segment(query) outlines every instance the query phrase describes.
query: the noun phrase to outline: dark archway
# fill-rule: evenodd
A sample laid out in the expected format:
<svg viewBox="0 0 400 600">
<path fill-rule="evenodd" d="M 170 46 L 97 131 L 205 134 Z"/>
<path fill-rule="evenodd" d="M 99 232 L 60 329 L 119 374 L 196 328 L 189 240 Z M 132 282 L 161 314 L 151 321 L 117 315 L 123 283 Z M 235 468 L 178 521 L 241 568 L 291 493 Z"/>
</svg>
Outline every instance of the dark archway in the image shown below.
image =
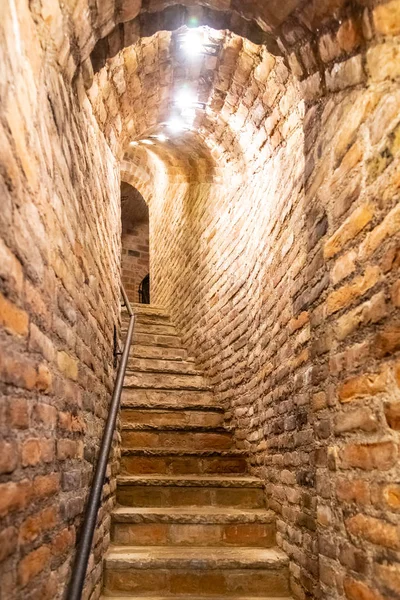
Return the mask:
<svg viewBox="0 0 400 600">
<path fill-rule="evenodd" d="M 128 183 L 122 182 L 121 186 L 121 190 L 122 252 L 121 260 L 122 276 L 122 281 L 131 302 L 140 302 L 139 288 L 145 276 L 149 275 L 149 212 L 147 204 L 139 191 Z"/>
</svg>

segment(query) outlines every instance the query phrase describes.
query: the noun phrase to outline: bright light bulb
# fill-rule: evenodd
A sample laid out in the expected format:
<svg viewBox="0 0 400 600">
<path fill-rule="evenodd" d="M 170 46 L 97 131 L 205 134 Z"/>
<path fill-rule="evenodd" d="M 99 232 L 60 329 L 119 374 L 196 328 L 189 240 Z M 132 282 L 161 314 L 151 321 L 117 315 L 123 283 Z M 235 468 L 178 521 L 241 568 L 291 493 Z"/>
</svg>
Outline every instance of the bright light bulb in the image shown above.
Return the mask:
<svg viewBox="0 0 400 600">
<path fill-rule="evenodd" d="M 185 128 L 185 124 L 183 120 L 181 118 L 177 117 L 173 117 L 167 124 L 168 129 L 173 133 L 177 133 L 182 132 Z"/>
<path fill-rule="evenodd" d="M 186 109 L 191 107 L 196 103 L 197 99 L 193 92 L 193 91 L 188 88 L 182 88 L 178 93 L 176 97 L 176 101 L 180 109 Z"/>
<path fill-rule="evenodd" d="M 190 29 L 185 36 L 182 43 L 182 48 L 188 55 L 192 57 L 199 56 L 204 50 L 203 39 L 201 34 L 198 30 Z"/>
<path fill-rule="evenodd" d="M 189 120 L 193 121 L 196 116 L 196 110 L 193 108 L 188 108 L 184 110 L 181 112 L 182 116 L 185 120 Z"/>
<path fill-rule="evenodd" d="M 154 142 L 148 139 L 144 139 L 140 141 L 142 142 L 141 143 L 148 145 L 154 145 Z"/>
</svg>

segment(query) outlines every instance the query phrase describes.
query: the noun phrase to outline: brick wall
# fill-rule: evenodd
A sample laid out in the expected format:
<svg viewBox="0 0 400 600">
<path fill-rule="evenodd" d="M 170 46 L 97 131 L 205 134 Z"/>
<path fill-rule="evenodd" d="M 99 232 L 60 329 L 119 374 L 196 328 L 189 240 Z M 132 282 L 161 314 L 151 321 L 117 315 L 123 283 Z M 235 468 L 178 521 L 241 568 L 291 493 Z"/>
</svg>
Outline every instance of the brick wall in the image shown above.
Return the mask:
<svg viewBox="0 0 400 600">
<path fill-rule="evenodd" d="M 169 2 L 146 3 L 140 18 L 141 2 L 74 2 L 7 0 L 0 5 L 0 257 L 0 381 L 1 406 L 0 515 L 2 521 L 0 555 L 1 594 L 8 598 L 49 599 L 62 597 L 68 579 L 74 544 L 113 381 L 112 356 L 113 329 L 118 320 L 118 288 L 121 252 L 118 158 L 151 205 L 151 265 L 155 302 L 167 305 L 182 330 L 183 338 L 207 373 L 237 426 L 237 441 L 251 451 L 253 470 L 265 479 L 270 506 L 278 513 L 279 543 L 290 556 L 293 594 L 297 598 L 379 600 L 400 597 L 398 567 L 399 292 L 398 288 L 399 104 L 399 1 L 247 3 L 245 8 L 219 0 L 196 12 L 203 23 L 225 30 L 217 36 L 218 56 L 205 59 L 199 70 L 188 68 L 176 53 L 176 30 L 191 16 L 186 6 L 168 9 Z M 192 76 L 208 109 L 196 121 L 197 132 L 162 148 L 127 147 L 132 138 L 140 138 L 166 118 L 174 86 Z M 108 479 L 86 594 L 99 597 L 102 553 L 107 544 L 114 480 Z M 273 37 L 237 14 L 236 9 L 273 32 Z M 116 471 L 113 459 L 108 476 Z"/>
<path fill-rule="evenodd" d="M 232 81 L 227 80 L 227 66 L 223 62 L 213 91 L 223 117 L 204 123 L 213 130 L 207 143 L 238 161 L 222 183 L 172 181 L 161 196 L 152 195 L 150 207 L 153 302 L 168 306 L 198 364 L 207 371 L 221 402 L 226 404 L 237 427 L 237 443 L 251 450 L 253 471 L 264 478 L 270 505 L 278 514 L 279 545 L 290 555 L 293 594 L 297 598 L 387 600 L 400 597 L 398 580 L 399 554 L 399 366 L 399 147 L 400 99 L 398 85 L 398 1 L 359 12 L 359 18 L 346 20 L 324 31 L 313 46 L 299 39 L 292 41 L 291 65 L 299 80 L 291 79 L 279 59 L 272 70 L 266 66 L 264 75 L 247 48 L 234 58 Z M 246 77 L 239 69 L 240 61 L 248 66 Z"/>
<path fill-rule="evenodd" d="M 0 596 L 5 599 L 52 600 L 62 597 L 70 575 L 71 560 L 83 508 L 113 383 L 113 328 L 118 322 L 120 251 L 120 204 L 119 175 L 113 155 L 100 132 L 84 93 L 81 78 L 72 83 L 74 64 L 70 54 L 59 51 L 64 39 L 58 3 L 33 3 L 31 12 L 26 1 L 4 1 L 0 8 L 0 387 Z M 104 504 L 100 515 L 85 598 L 99 584 L 101 573 L 101 556 L 108 543 L 108 514 L 112 501 L 113 481 L 109 478 L 116 465 L 112 460 L 104 493 Z"/>
<path fill-rule="evenodd" d="M 139 286 L 145 276 L 149 274 L 149 223 L 136 223 L 133 228 L 128 230 L 122 234 L 122 282 L 131 302 L 139 302 Z"/>
</svg>

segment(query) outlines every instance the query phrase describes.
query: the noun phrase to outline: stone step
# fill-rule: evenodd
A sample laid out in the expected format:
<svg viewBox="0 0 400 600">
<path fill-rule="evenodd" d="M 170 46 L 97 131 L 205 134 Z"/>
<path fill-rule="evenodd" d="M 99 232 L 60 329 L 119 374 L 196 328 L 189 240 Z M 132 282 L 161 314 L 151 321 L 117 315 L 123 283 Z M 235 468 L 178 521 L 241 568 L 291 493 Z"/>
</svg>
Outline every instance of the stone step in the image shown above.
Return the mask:
<svg viewBox="0 0 400 600">
<path fill-rule="evenodd" d="M 181 596 L 173 595 L 175 596 L 146 596 L 146 600 L 172 600 L 175 598 L 178 600 L 204 600 L 204 596 L 191 595 L 185 594 L 184 598 Z M 104 600 L 111 597 L 115 600 L 137 600 L 138 596 L 125 595 L 123 596 L 115 596 L 114 594 L 111 596 L 101 596 L 99 600 Z M 235 600 L 255 600 L 255 596 L 235 596 Z M 225 595 L 221 596 L 211 596 L 207 595 L 206 598 L 208 600 L 222 600 L 226 597 Z M 257 596 L 257 600 L 277 600 L 277 595 L 273 598 L 270 596 L 267 597 L 263 596 Z M 294 600 L 290 597 L 279 597 L 279 600 Z"/>
<path fill-rule="evenodd" d="M 263 484 L 259 479 L 243 476 L 198 476 L 194 475 L 176 476 L 142 476 L 119 476 L 117 482 L 117 502 L 123 506 L 150 507 L 187 506 L 217 506 L 245 508 L 265 508 L 265 502 Z"/>
<path fill-rule="evenodd" d="M 111 538 L 114 544 L 122 545 L 189 546 L 194 544 L 198 546 L 219 546 L 223 547 L 236 546 L 259 547 L 273 547 L 276 541 L 275 515 L 270 511 L 244 511 L 229 509 L 224 510 L 208 509 L 158 509 L 117 507 L 112 514 L 112 521 Z"/>
<path fill-rule="evenodd" d="M 216 428 L 212 429 L 200 428 L 198 429 L 185 427 L 185 430 L 174 429 L 168 430 L 164 428 L 158 430 L 153 428 L 143 429 L 123 429 L 121 433 L 121 441 L 123 449 L 136 448 L 171 448 L 183 450 L 187 449 L 210 450 L 227 450 L 233 448 L 233 437 L 231 431 L 223 428 Z"/>
<path fill-rule="evenodd" d="M 141 547 L 111 546 L 105 560 L 105 594 L 130 593 L 140 597 L 161 592 L 183 598 L 183 594 L 196 594 L 206 598 L 212 595 L 237 598 L 245 594 L 264 598 L 267 592 L 272 598 L 288 596 L 288 558 L 276 548 L 219 548 Z"/>
<path fill-rule="evenodd" d="M 135 333 L 141 334 L 168 336 L 177 336 L 177 331 L 174 325 L 168 322 L 164 323 L 145 322 L 143 323 L 141 319 L 137 319 L 135 323 Z M 122 330 L 123 332 L 125 328 L 123 326 Z"/>
<path fill-rule="evenodd" d="M 204 410 L 217 410 L 223 412 L 224 408 L 216 404 L 216 400 L 212 391 L 208 390 L 173 390 L 129 388 L 124 388 L 122 392 L 121 402 L 121 406 L 125 408 L 162 409 L 172 410 L 179 409 L 185 410 L 189 409 Z"/>
<path fill-rule="evenodd" d="M 129 357 L 127 369 L 142 372 L 158 372 L 170 374 L 188 374 L 201 376 L 204 374 L 195 368 L 193 361 L 179 360 L 165 360 L 153 358 L 143 358 Z"/>
<path fill-rule="evenodd" d="M 224 422 L 224 415 L 219 411 L 202 411 L 189 409 L 185 410 L 172 409 L 168 410 L 141 409 L 122 408 L 120 415 L 122 427 L 133 425 L 141 425 L 151 427 L 159 427 L 163 426 L 168 427 L 221 427 Z"/>
<path fill-rule="evenodd" d="M 161 347 L 176 348 L 182 348 L 182 344 L 180 338 L 176 335 L 158 335 L 146 333 L 142 333 L 134 330 L 132 342 L 132 345 L 157 346 Z M 120 336 L 124 337 L 126 332 L 122 331 Z"/>
<path fill-rule="evenodd" d="M 170 374 L 156 371 L 150 372 L 131 371 L 127 370 L 124 381 L 124 388 L 148 388 L 152 389 L 193 390 L 208 390 L 210 389 L 203 375 Z"/>
<path fill-rule="evenodd" d="M 187 357 L 187 352 L 185 348 L 164 347 L 148 345 L 141 345 L 133 344 L 131 347 L 129 356 L 133 358 L 146 359 L 156 359 L 168 361 L 169 360 L 178 361 L 180 360 L 188 362 L 194 365 L 194 360 Z"/>
<path fill-rule="evenodd" d="M 153 474 L 166 475 L 184 475 L 188 474 L 201 475 L 213 475 L 244 474 L 247 470 L 246 454 L 242 451 L 210 451 L 163 449 L 156 448 L 152 450 L 147 449 L 127 450 L 122 450 L 121 465 L 121 474 L 128 475 Z"/>
<path fill-rule="evenodd" d="M 131 307 L 133 312 L 136 316 L 158 316 L 162 319 L 164 317 L 168 319 L 170 318 L 169 314 L 163 307 L 151 304 L 131 303 Z M 127 311 L 125 307 L 121 307 L 121 317 L 128 317 Z"/>
</svg>

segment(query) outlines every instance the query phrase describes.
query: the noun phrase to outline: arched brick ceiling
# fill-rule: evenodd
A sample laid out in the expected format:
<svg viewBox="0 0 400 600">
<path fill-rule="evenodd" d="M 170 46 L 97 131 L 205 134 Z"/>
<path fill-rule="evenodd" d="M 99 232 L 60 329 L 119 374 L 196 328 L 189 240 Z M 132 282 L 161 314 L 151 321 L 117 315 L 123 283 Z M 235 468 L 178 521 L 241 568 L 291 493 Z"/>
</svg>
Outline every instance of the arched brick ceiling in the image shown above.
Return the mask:
<svg viewBox="0 0 400 600">
<path fill-rule="evenodd" d="M 231 163 L 233 157 L 243 161 L 241 135 L 246 143 L 255 137 L 262 117 L 266 117 L 271 109 L 268 105 L 270 95 L 276 96 L 283 92 L 290 75 L 282 57 L 273 57 L 266 49 L 230 32 L 209 30 L 207 34 L 218 49 L 216 56 L 206 56 L 194 63 L 177 51 L 176 38 L 179 32 L 160 32 L 148 38 L 144 38 L 108 59 L 105 65 L 94 77 L 93 84 L 88 91 L 95 113 L 110 142 L 118 141 L 121 156 L 125 154 L 125 160 L 132 160 L 145 152 L 156 153 L 162 160 L 167 170 L 177 179 L 179 168 L 203 178 L 219 174 L 216 165 L 222 166 L 221 159 Z M 131 147 L 130 142 L 140 140 L 149 136 L 168 132 L 163 125 L 173 111 L 174 97 L 182 85 L 188 85 L 194 90 L 199 101 L 204 103 L 205 109 L 198 110 L 193 125 L 193 132 L 171 137 L 165 145 L 155 140 L 152 146 Z M 266 136 L 261 133 L 260 144 L 265 142 Z M 259 98 L 265 95 L 264 104 Z"/>
<path fill-rule="evenodd" d="M 247 161 L 252 159 L 254 169 L 269 157 L 271 145 L 278 143 L 277 139 L 269 141 L 272 132 L 267 125 L 273 106 L 288 89 L 292 100 L 283 117 L 293 108 L 295 121 L 303 109 L 300 102 L 307 99 L 309 80 L 313 89 L 325 67 L 318 55 L 318 44 L 313 35 L 338 27 L 343 17 L 362 11 L 362 5 L 346 0 L 235 1 L 229 0 L 178 3 L 171 0 L 117 1 L 69 0 L 76 8 L 81 5 L 80 38 L 83 77 L 94 112 L 111 146 L 119 157 L 136 164 L 147 163 L 148 173 L 161 168 L 176 179 L 218 176 L 218 167 L 232 163 L 234 171 L 240 163 L 245 171 Z M 192 132 L 170 139 L 166 145 L 156 142 L 150 148 L 140 145 L 143 138 L 165 132 L 163 125 L 168 119 L 177 89 L 186 82 L 194 87 L 199 100 L 206 108 L 197 112 Z M 197 25 L 205 25 L 218 49 L 215 57 L 206 57 L 194 66 L 177 52 L 176 39 L 186 24 L 192 24 L 195 17 Z M 89 12 L 81 11 L 87 2 L 91 3 Z M 132 141 L 139 142 L 139 146 L 129 146 Z M 82 47 L 82 35 L 86 40 Z"/>
<path fill-rule="evenodd" d="M 226 28 L 256 42 L 262 42 L 268 46 L 271 52 L 276 53 L 290 47 L 310 33 L 321 29 L 333 17 L 341 17 L 351 11 L 361 11 L 367 2 L 363 0 L 173 0 L 66 0 L 62 9 L 69 24 L 70 32 L 70 44 L 76 66 L 84 62 L 90 55 L 98 42 L 111 34 L 116 37 L 120 36 L 121 26 L 125 40 L 123 45 L 129 45 L 140 36 L 152 34 L 163 29 L 170 30 L 182 25 L 184 20 L 194 16 L 215 29 Z M 62 43 L 61 52 L 65 56 L 65 47 Z M 54 15 L 53 20 L 59 19 L 59 15 Z"/>
</svg>

